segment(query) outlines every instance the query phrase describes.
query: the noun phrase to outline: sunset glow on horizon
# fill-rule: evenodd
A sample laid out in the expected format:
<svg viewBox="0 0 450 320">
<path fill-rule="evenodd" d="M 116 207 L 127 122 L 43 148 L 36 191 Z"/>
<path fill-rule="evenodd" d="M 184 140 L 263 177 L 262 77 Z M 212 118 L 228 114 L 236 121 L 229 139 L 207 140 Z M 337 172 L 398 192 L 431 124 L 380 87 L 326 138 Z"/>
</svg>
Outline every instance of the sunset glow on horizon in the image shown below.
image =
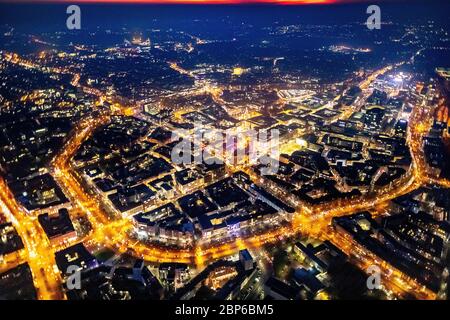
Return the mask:
<svg viewBox="0 0 450 320">
<path fill-rule="evenodd" d="M 76 3 L 112 3 L 125 4 L 129 3 L 140 4 L 267 4 L 290 5 L 298 5 L 321 4 L 337 4 L 341 3 L 364 2 L 364 0 L 77 0 Z M 0 0 L 0 2 L 12 2 L 35 3 L 70 3 L 75 2 L 72 0 L 18 0 L 12 1 L 4 0 Z"/>
</svg>

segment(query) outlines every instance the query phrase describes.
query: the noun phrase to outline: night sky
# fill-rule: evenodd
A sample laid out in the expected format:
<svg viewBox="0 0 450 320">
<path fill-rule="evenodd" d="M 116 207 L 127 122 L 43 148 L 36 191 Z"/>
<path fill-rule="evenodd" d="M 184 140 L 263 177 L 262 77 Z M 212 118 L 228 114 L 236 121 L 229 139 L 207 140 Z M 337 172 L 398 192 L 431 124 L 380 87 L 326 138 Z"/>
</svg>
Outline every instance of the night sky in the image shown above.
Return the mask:
<svg viewBox="0 0 450 320">
<path fill-rule="evenodd" d="M 178 3 L 185 4 L 189 3 L 190 4 L 281 4 L 285 5 L 316 4 L 329 4 L 352 3 L 371 2 L 368 0 L 79 0 L 75 1 L 71 0 L 12 0 L 0 0 L 0 2 L 11 2 L 18 3 L 16 2 L 33 3 L 47 2 L 54 3 L 137 3 L 174 4 Z M 397 2 L 402 0 L 379 0 L 375 2 Z"/>
</svg>

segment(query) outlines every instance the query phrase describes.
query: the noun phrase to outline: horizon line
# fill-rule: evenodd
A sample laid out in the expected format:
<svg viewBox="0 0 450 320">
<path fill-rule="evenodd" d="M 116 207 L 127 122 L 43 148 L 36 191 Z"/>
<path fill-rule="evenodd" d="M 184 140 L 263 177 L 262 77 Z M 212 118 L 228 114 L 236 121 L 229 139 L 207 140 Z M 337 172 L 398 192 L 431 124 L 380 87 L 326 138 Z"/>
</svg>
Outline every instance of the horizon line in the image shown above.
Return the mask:
<svg viewBox="0 0 450 320">
<path fill-rule="evenodd" d="M 0 3 L 17 4 L 95 4 L 134 4 L 177 5 L 278 5 L 282 6 L 287 5 L 330 5 L 368 3 L 371 0 L 74 0 L 0 0 Z M 374 2 L 402 2 L 407 0 L 377 0 Z"/>
</svg>

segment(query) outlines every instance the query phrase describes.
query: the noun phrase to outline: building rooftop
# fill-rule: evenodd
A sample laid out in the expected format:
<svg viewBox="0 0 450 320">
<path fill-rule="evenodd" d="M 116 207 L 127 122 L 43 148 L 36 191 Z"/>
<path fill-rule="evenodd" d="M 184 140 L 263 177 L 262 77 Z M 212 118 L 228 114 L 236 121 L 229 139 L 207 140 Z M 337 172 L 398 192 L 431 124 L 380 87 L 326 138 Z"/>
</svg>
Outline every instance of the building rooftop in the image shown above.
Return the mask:
<svg viewBox="0 0 450 320">
<path fill-rule="evenodd" d="M 56 215 L 50 215 L 47 213 L 42 214 L 38 216 L 38 220 L 48 237 L 50 239 L 71 233 L 75 231 L 74 227 L 70 218 L 69 213 L 66 209 L 60 209 Z"/>
</svg>

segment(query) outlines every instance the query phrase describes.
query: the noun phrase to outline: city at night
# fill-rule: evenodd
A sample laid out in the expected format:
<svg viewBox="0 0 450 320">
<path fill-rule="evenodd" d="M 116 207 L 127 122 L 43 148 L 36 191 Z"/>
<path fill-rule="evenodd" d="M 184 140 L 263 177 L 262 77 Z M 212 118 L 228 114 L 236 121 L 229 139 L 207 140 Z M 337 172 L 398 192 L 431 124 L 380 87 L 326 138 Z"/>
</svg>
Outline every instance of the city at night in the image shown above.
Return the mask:
<svg viewBox="0 0 450 320">
<path fill-rule="evenodd" d="M 306 305 L 321 309 L 329 303 L 316 300 L 355 301 L 434 300 L 449 301 L 450 233 L 450 3 L 444 1 L 238 0 L 153 0 L 0 1 L 0 301 L 29 300 L 105 301 L 134 300 L 151 309 L 162 308 L 170 319 L 224 318 L 243 319 L 250 317 L 281 319 L 281 313 Z"/>
</svg>

